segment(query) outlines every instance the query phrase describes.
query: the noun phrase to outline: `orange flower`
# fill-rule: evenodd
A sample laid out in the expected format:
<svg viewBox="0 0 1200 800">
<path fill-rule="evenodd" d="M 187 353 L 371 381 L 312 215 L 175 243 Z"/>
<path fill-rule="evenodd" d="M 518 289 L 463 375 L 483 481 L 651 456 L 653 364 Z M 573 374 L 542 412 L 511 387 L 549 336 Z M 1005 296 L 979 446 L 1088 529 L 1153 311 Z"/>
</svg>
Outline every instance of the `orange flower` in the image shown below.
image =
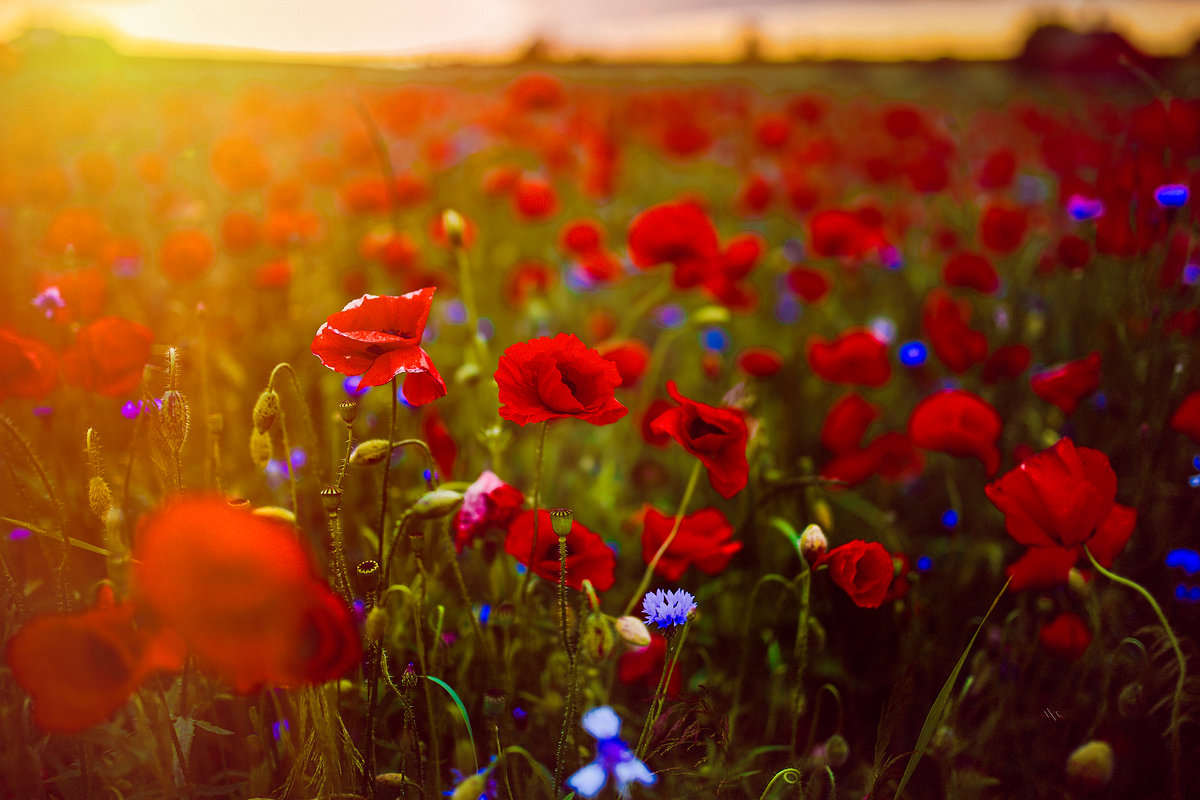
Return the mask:
<svg viewBox="0 0 1200 800">
<path fill-rule="evenodd" d="M 164 276 L 170 281 L 180 283 L 191 282 L 203 276 L 212 266 L 215 253 L 213 242 L 206 232 L 196 229 L 181 229 L 169 233 L 163 240 L 159 253 L 159 267 Z"/>
</svg>

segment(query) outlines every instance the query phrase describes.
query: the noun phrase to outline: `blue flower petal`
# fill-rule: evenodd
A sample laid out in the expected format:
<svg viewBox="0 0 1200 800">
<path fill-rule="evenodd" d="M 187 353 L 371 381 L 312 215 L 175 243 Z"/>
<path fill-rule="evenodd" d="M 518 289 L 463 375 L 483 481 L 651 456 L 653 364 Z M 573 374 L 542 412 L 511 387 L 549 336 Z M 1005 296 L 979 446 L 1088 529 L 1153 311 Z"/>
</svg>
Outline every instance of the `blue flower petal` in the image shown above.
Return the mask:
<svg viewBox="0 0 1200 800">
<path fill-rule="evenodd" d="M 582 768 L 567 779 L 566 784 L 581 797 L 590 798 L 596 796 L 603 788 L 607 779 L 607 775 L 602 765 L 596 762 L 592 762 Z"/>
<path fill-rule="evenodd" d="M 599 740 L 616 738 L 619 734 L 621 721 L 610 706 L 602 706 L 590 710 L 583 715 L 582 722 L 583 728 L 594 737 Z"/>
</svg>

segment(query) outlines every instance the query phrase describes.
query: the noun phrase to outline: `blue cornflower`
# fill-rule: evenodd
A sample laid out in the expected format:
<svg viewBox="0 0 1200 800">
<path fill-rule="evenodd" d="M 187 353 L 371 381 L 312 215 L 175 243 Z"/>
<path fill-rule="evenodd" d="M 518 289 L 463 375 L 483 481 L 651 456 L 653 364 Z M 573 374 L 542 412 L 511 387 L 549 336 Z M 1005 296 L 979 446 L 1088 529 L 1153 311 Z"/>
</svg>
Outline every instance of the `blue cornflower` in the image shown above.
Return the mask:
<svg viewBox="0 0 1200 800">
<path fill-rule="evenodd" d="M 627 798 L 630 784 L 636 782 L 649 786 L 656 782 L 656 777 L 619 737 L 620 719 L 610 706 L 601 706 L 588 711 L 582 718 L 582 725 L 597 741 L 597 753 L 595 759 L 569 777 L 565 783 L 580 797 L 591 798 L 599 794 L 606 784 L 609 774 L 613 776 L 618 794 Z"/>
<path fill-rule="evenodd" d="M 642 609 L 647 624 L 656 624 L 662 628 L 684 624 L 692 611 L 696 609 L 695 597 L 682 589 L 666 592 L 660 589 L 646 594 Z"/>
</svg>

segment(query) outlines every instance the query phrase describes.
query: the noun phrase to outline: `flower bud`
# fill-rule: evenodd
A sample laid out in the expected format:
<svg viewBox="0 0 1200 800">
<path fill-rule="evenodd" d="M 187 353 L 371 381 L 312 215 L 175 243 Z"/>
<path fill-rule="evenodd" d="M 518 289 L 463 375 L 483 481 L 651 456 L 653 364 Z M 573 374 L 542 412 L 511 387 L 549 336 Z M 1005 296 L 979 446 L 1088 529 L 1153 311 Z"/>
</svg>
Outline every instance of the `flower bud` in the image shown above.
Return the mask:
<svg viewBox="0 0 1200 800">
<path fill-rule="evenodd" d="M 821 527 L 815 524 L 810 524 L 805 528 L 800 537 L 800 552 L 806 563 L 813 564 L 817 559 L 828 551 L 828 541 Z"/>
<path fill-rule="evenodd" d="M 405 786 L 405 778 L 403 774 L 398 772 L 383 773 L 376 776 L 375 781 L 376 785 L 382 788 L 399 790 Z"/>
<path fill-rule="evenodd" d="M 1092 791 L 1101 789 L 1108 785 L 1113 776 L 1113 752 L 1111 746 L 1105 741 L 1093 740 L 1076 749 L 1068 758 L 1066 769 L 1068 785 L 1077 790 Z"/>
<path fill-rule="evenodd" d="M 849 746 L 847 740 L 839 734 L 835 734 L 828 739 L 825 744 L 825 751 L 828 764 L 832 767 L 836 768 L 841 766 L 846 763 L 849 755 Z"/>
<path fill-rule="evenodd" d="M 364 627 L 364 631 L 367 641 L 373 643 L 379 642 L 385 634 L 390 623 L 390 617 L 388 611 L 384 608 L 380 606 L 376 606 L 371 609 L 367 616 Z"/>
<path fill-rule="evenodd" d="M 357 467 L 374 466 L 389 458 L 392 451 L 390 442 L 383 439 L 373 439 L 362 442 L 355 447 L 349 459 L 349 465 Z"/>
<path fill-rule="evenodd" d="M 105 519 L 112 504 L 112 496 L 107 482 L 99 474 L 89 478 L 88 487 L 88 499 L 89 507 L 94 514 L 101 519 Z"/>
<path fill-rule="evenodd" d="M 265 433 L 271 429 L 278 418 L 280 410 L 280 404 L 278 395 L 274 390 L 267 388 L 260 394 L 253 409 L 253 422 L 256 430 L 261 433 Z"/>
<path fill-rule="evenodd" d="M 252 514 L 262 517 L 286 523 L 294 526 L 297 524 L 295 514 L 291 510 L 277 506 L 261 506 L 253 509 Z"/>
<path fill-rule="evenodd" d="M 252 460 L 256 467 L 261 468 L 265 468 L 271 460 L 272 452 L 272 445 L 270 435 L 255 430 L 251 433 L 250 442 L 250 453 Z"/>
<path fill-rule="evenodd" d="M 649 645 L 651 641 L 651 635 L 646 625 L 639 619 L 633 616 L 622 616 L 615 621 L 615 628 L 617 633 L 624 642 L 636 647 L 643 647 Z"/>
<path fill-rule="evenodd" d="M 548 510 L 551 520 L 553 531 L 559 539 L 565 538 L 569 533 L 573 524 L 573 510 L 568 508 L 554 508 Z"/>
<path fill-rule="evenodd" d="M 485 794 L 486 790 L 486 775 L 478 773 L 469 776 L 463 779 L 454 790 L 450 796 L 450 800 L 475 800 Z"/>
<path fill-rule="evenodd" d="M 611 654 L 615 641 L 612 622 L 605 614 L 593 613 L 585 617 L 580 635 L 580 646 L 583 656 L 592 663 L 600 663 Z"/>
<path fill-rule="evenodd" d="M 448 242 L 455 248 L 460 248 L 463 246 L 465 230 L 465 221 L 460 213 L 452 209 L 448 209 L 443 212 L 442 219 L 443 228 Z"/>
<path fill-rule="evenodd" d="M 182 394 L 174 390 L 169 390 L 163 394 L 161 411 L 162 431 L 167 444 L 173 452 L 179 452 L 185 442 L 190 429 L 190 411 L 186 400 Z"/>
<path fill-rule="evenodd" d="M 415 517 L 422 520 L 431 520 L 443 517 L 454 512 L 463 501 L 463 494 L 456 491 L 439 489 L 427 492 L 413 504 L 410 510 Z"/>
</svg>

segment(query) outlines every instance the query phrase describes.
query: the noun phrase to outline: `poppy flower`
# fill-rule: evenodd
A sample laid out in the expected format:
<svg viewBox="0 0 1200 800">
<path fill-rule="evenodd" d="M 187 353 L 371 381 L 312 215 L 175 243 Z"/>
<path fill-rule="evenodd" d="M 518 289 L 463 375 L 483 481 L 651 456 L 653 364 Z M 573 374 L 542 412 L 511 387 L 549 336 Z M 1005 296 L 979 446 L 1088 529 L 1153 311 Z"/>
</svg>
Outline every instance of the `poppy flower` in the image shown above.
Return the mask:
<svg viewBox="0 0 1200 800">
<path fill-rule="evenodd" d="M 586 345 L 573 334 L 560 333 L 554 337 L 541 337 L 511 345 L 502 354 L 494 376 L 499 388 L 500 416 L 521 426 L 552 419 L 577 418 L 595 425 L 608 425 L 624 416 L 628 411 L 615 397 L 614 390 L 623 381 L 617 366 Z"/>
<path fill-rule="evenodd" d="M 1169 424 L 1175 430 L 1185 434 L 1195 442 L 1200 445 L 1200 390 L 1188 395 L 1171 416 Z"/>
<path fill-rule="evenodd" d="M 501 290 L 502 297 L 510 309 L 523 310 L 534 296 L 547 295 L 557 282 L 559 275 L 558 270 L 541 261 L 533 260 L 523 260 L 510 267 L 505 273 Z"/>
<path fill-rule="evenodd" d="M 892 557 L 882 545 L 877 542 L 855 540 L 828 551 L 816 560 L 812 568 L 827 566 L 833 581 L 849 595 L 856 605 L 865 608 L 879 608 L 887 594 L 895 573 L 895 567 Z"/>
<path fill-rule="evenodd" d="M 744 488 L 748 480 L 748 463 L 746 457 L 748 433 L 743 411 L 735 408 L 719 408 L 694 401 L 681 395 L 674 381 L 668 381 L 667 386 L 668 393 L 679 405 L 660 414 L 649 423 L 652 432 L 669 434 L 688 452 L 696 456 L 707 469 L 711 486 L 725 498 L 729 498 Z"/>
<path fill-rule="evenodd" d="M 524 113 L 555 110 L 565 105 L 568 99 L 566 88 L 561 79 L 551 74 L 538 71 L 531 71 L 518 76 L 505 89 L 505 99 L 513 110 Z"/>
<path fill-rule="evenodd" d="M 1091 258 L 1091 247 L 1087 240 L 1075 234 L 1068 234 L 1061 238 L 1056 247 L 1056 256 L 1063 266 L 1070 270 L 1081 270 L 1087 266 Z"/>
<path fill-rule="evenodd" d="M 68 734 L 82 731 L 109 718 L 124 705 L 140 684 L 157 670 L 172 671 L 182 668 L 185 652 L 177 638 L 169 632 L 156 633 L 134 624 L 135 604 L 126 603 L 119 605 L 104 605 L 78 613 L 41 615 L 20 629 L 7 643 L 5 659 L 15 679 L 33 698 L 33 720 L 41 730 Z"/>
<path fill-rule="evenodd" d="M 889 381 L 891 376 L 891 366 L 887 356 L 887 345 L 868 330 L 861 328 L 851 328 L 844 331 L 832 342 L 817 336 L 810 337 L 807 350 L 807 360 L 812 371 L 824 380 L 834 383 L 853 384 L 871 387 L 881 387 Z"/>
<path fill-rule="evenodd" d="M 988 358 L 983 367 L 981 376 L 984 383 L 990 385 L 994 384 L 1000 381 L 1014 378 L 1020 375 L 1029 367 L 1032 360 L 1032 354 L 1028 345 L 1017 343 L 1003 346 L 995 350 Z"/>
<path fill-rule="evenodd" d="M 0 328 L 0 402 L 7 397 L 41 398 L 57 385 L 58 375 L 58 358 L 50 347 L 40 340 L 23 338 L 11 329 Z"/>
<path fill-rule="evenodd" d="M 866 447 L 846 450 L 837 453 L 834 458 L 822 466 L 820 473 L 823 478 L 839 481 L 853 487 L 875 475 L 889 481 L 894 481 L 918 474 L 923 467 L 923 459 L 904 433 L 888 432 L 875 437 Z"/>
<path fill-rule="evenodd" d="M 420 346 L 435 288 L 429 287 L 399 296 L 376 296 L 367 294 L 349 303 L 340 311 L 330 315 L 317 331 L 310 349 L 326 367 L 348 376 L 360 376 L 359 387 L 381 386 L 401 374 L 405 374 L 404 395 L 410 405 L 423 405 L 445 395 L 447 391 L 444 381 L 426 352 Z"/>
<path fill-rule="evenodd" d="M 603 357 L 616 365 L 621 379 L 619 387 L 630 388 L 637 385 L 649 366 L 652 354 L 648 345 L 638 337 L 625 339 L 612 340 L 598 344 L 596 349 Z"/>
<path fill-rule="evenodd" d="M 882 240 L 878 233 L 866 225 L 857 214 L 847 210 L 834 209 L 819 212 L 813 215 L 810 221 L 810 244 L 812 252 L 818 256 L 854 258 L 865 255 L 880 244 Z"/>
<path fill-rule="evenodd" d="M 677 582 L 691 565 L 696 565 L 704 574 L 715 575 L 724 569 L 730 560 L 743 546 L 742 542 L 732 540 L 733 527 L 723 513 L 715 508 L 709 507 L 684 516 L 674 539 L 657 564 L 655 572 L 670 582 Z M 675 517 L 663 514 L 652 507 L 646 505 L 643 515 L 642 550 L 643 559 L 648 564 L 668 537 L 675 523 Z"/>
<path fill-rule="evenodd" d="M 925 397 L 913 408 L 908 421 L 908 436 L 913 446 L 947 453 L 959 457 L 974 457 L 981 461 L 989 477 L 999 468 L 1000 454 L 996 443 L 1002 429 L 1002 420 L 994 408 L 979 396 L 962 389 L 947 389 Z"/>
<path fill-rule="evenodd" d="M 476 481 L 470 485 L 464 493 L 462 503 L 451 522 L 456 549 L 460 552 L 473 540 L 480 537 L 490 529 L 508 529 L 522 509 L 523 496 L 520 490 L 504 482 L 490 470 L 484 470 Z"/>
<path fill-rule="evenodd" d="M 76 334 L 75 341 L 62 357 L 62 371 L 67 380 L 97 394 L 117 398 L 132 393 L 141 382 L 144 368 L 149 359 L 154 336 L 150 329 L 143 325 L 118 316 L 107 316 L 100 318 L 80 329 Z"/>
<path fill-rule="evenodd" d="M 981 241 L 990 249 L 1001 254 L 1009 254 L 1017 250 L 1024 240 L 1028 226 L 1028 216 L 1026 210 L 1000 205 L 991 205 L 985 209 L 981 217 L 979 230 Z"/>
<path fill-rule="evenodd" d="M 709 267 L 720 255 L 719 241 L 715 227 L 703 209 L 694 203 L 675 202 L 661 204 L 647 209 L 635 216 L 629 225 L 627 242 L 630 258 L 636 266 L 643 269 L 666 263 L 674 265 L 673 282 L 676 288 L 690 288 L 700 283 Z"/>
<path fill-rule="evenodd" d="M 196 229 L 183 229 L 174 231 L 165 236 L 159 250 L 159 269 L 168 280 L 177 283 L 188 283 L 201 277 L 209 271 L 213 264 L 215 253 L 213 242 L 206 232 Z"/>
<path fill-rule="evenodd" d="M 651 446 L 662 449 L 667 447 L 671 440 L 670 434 L 652 429 L 651 425 L 655 419 L 663 413 L 676 407 L 671 401 L 664 398 L 656 398 L 639 417 L 639 431 L 644 441 Z"/>
<path fill-rule="evenodd" d="M 42 240 L 42 248 L 51 255 L 63 255 L 69 253 L 76 259 L 89 260 L 96 256 L 111 235 L 98 212 L 90 208 L 67 208 L 57 213 L 48 226 Z"/>
<path fill-rule="evenodd" d="M 570 222 L 563 227 L 559 235 L 559 247 L 565 253 L 576 255 L 582 255 L 603 249 L 605 234 L 599 222 L 589 219 L 583 219 Z"/>
<path fill-rule="evenodd" d="M 1014 152 L 1008 148 L 1001 148 L 994 151 L 987 156 L 980 168 L 977 181 L 980 187 L 986 189 L 1002 189 L 1008 187 L 1012 182 L 1016 172 L 1017 160 Z"/>
<path fill-rule="evenodd" d="M 971 252 L 961 252 L 949 258 L 942 269 L 942 280 L 948 286 L 974 289 L 985 294 L 994 294 L 999 288 L 999 278 L 994 267 L 986 257 Z"/>
<path fill-rule="evenodd" d="M 969 327 L 967 323 L 972 309 L 966 298 L 956 301 L 944 290 L 937 288 L 929 293 L 923 309 L 922 323 L 935 353 L 947 368 L 960 375 L 974 365 L 986 359 L 988 350 L 987 338 L 984 334 Z"/>
<path fill-rule="evenodd" d="M 832 404 L 827 412 L 820 431 L 820 442 L 834 454 L 840 454 L 857 451 L 863 436 L 870 423 L 879 417 L 881 410 L 879 406 L 869 403 L 858 394 L 850 393 L 838 399 Z"/>
<path fill-rule="evenodd" d="M 313 684 L 336 678 L 357 663 L 360 652 L 359 636 L 348 608 L 317 575 L 314 563 L 293 526 L 233 507 L 216 497 L 180 497 L 148 515 L 140 523 L 135 548 L 134 580 L 141 599 L 157 621 L 181 635 L 198 662 L 244 693 L 266 684 L 294 686 Z"/>
<path fill-rule="evenodd" d="M 1115 502 L 1117 479 L 1104 453 L 1090 448 L 1076 447 L 1071 439 L 1064 438 L 1050 448 L 1029 458 L 984 489 L 986 495 L 1005 515 L 1006 530 L 1013 539 L 1029 549 L 1008 571 L 1013 577 L 1012 589 L 1052 587 L 1066 582 L 1069 570 L 1082 558 L 1085 545 L 1102 566 L 1111 567 L 1117 554 L 1123 549 L 1136 523 L 1137 511 Z"/>
<path fill-rule="evenodd" d="M 554 216 L 559 208 L 558 196 L 552 184 L 544 179 L 536 178 L 522 178 L 517 185 L 511 197 L 514 209 L 519 219 L 527 221 L 540 221 Z"/>
<path fill-rule="evenodd" d="M 1058 407 L 1068 416 L 1074 413 L 1082 399 L 1094 393 L 1099 386 L 1101 359 L 1099 351 L 1094 351 L 1085 358 L 1066 363 L 1054 369 L 1035 374 L 1031 379 L 1031 388 L 1038 397 Z"/>
<path fill-rule="evenodd" d="M 1079 615 L 1063 611 L 1041 627 L 1038 633 L 1038 640 L 1043 649 L 1054 656 L 1071 661 L 1078 660 L 1086 651 L 1092 640 L 1092 634 L 1084 621 Z"/>
<path fill-rule="evenodd" d="M 421 424 L 423 437 L 429 446 L 440 475 L 444 479 L 448 478 L 453 475 L 453 469 L 458 453 L 458 447 L 436 407 L 428 404 L 423 411 Z"/>
<path fill-rule="evenodd" d="M 700 281 L 705 292 L 731 310 L 746 313 L 752 312 L 757 306 L 758 300 L 757 290 L 743 280 L 757 265 L 766 249 L 765 240 L 756 233 L 743 233 L 728 240 L 719 257 L 704 273 Z"/>
<path fill-rule="evenodd" d="M 822 302 L 829 294 L 833 287 L 833 278 L 827 271 L 815 268 L 801 267 L 793 267 L 786 275 L 786 283 L 789 289 L 807 303 L 811 305 L 816 305 Z"/>
<path fill-rule="evenodd" d="M 738 354 L 735 362 L 737 369 L 748 376 L 758 378 L 768 378 L 777 374 L 782 368 L 784 363 L 783 358 L 777 351 L 768 347 L 748 347 L 741 350 Z"/>
<path fill-rule="evenodd" d="M 666 638 L 657 632 L 651 632 L 651 643 L 643 647 L 636 647 L 624 653 L 618 658 L 617 677 L 623 684 L 641 687 L 652 692 L 656 690 L 666 665 Z M 668 679 L 665 693 L 668 698 L 677 697 L 681 689 L 682 681 L 680 666 L 676 663 Z"/>
<path fill-rule="evenodd" d="M 505 550 L 540 577 L 558 584 L 560 569 L 558 538 L 553 529 L 552 520 L 548 511 L 541 508 L 538 512 L 537 538 L 534 540 L 534 516 L 532 510 L 523 512 L 512 523 L 505 541 Z M 574 520 L 567 536 L 566 583 L 571 589 L 582 590 L 583 580 L 589 580 L 597 591 L 607 591 L 614 584 L 616 556 L 599 535 Z M 532 564 L 528 561 L 533 554 Z"/>
<path fill-rule="evenodd" d="M 761 174 L 755 173 L 747 177 L 735 196 L 733 204 L 738 214 L 745 217 L 756 217 L 762 215 L 769 208 L 775 191 L 769 180 Z"/>
</svg>

